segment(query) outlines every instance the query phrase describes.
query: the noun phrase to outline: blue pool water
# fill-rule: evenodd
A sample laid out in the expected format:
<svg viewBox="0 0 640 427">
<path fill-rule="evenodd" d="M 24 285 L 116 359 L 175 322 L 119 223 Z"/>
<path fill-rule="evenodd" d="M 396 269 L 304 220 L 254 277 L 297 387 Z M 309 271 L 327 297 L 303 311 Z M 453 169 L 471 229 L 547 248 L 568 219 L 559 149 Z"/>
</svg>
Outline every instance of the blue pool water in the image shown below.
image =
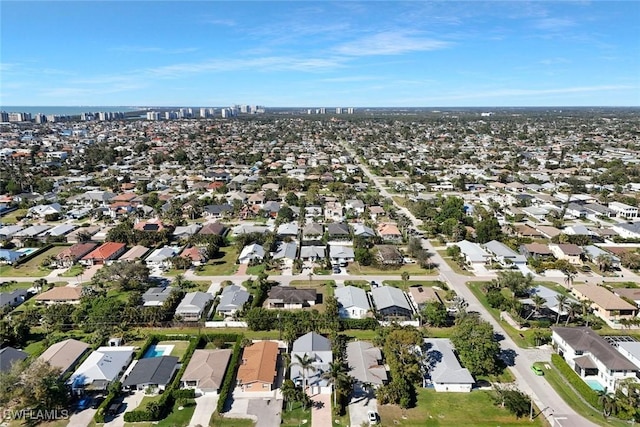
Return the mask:
<svg viewBox="0 0 640 427">
<path fill-rule="evenodd" d="M 604 391 L 604 387 L 599 383 L 599 381 L 591 379 L 585 379 L 584 381 L 588 384 L 590 388 L 596 391 Z"/>
<path fill-rule="evenodd" d="M 38 248 L 22 248 L 17 250 L 17 251 L 23 253 L 25 256 L 30 254 L 38 250 Z"/>
<path fill-rule="evenodd" d="M 148 349 L 143 356 L 143 358 L 148 358 L 159 357 L 163 356 L 165 352 L 165 348 L 158 348 L 154 345 L 153 345 L 148 348 Z"/>
</svg>

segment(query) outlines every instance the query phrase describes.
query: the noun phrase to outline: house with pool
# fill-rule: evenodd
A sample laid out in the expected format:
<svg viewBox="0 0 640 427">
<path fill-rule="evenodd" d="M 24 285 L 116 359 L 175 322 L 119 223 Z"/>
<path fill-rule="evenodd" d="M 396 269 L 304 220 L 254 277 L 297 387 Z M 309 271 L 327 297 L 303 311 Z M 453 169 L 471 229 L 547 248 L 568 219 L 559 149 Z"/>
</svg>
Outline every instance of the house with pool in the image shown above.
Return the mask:
<svg viewBox="0 0 640 427">
<path fill-rule="evenodd" d="M 552 343 L 557 352 L 578 375 L 593 389 L 597 391 L 608 390 L 615 390 L 618 382 L 627 378 L 637 379 L 640 371 L 638 367 L 619 352 L 608 342 L 589 327 L 552 327 Z"/>
</svg>

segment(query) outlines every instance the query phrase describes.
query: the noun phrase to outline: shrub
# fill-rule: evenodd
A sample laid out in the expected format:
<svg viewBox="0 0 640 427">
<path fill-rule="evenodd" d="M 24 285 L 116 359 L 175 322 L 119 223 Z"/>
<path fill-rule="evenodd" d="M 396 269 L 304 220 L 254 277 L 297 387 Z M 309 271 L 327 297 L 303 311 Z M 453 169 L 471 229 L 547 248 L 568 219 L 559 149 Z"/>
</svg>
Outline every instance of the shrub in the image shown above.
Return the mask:
<svg viewBox="0 0 640 427">
<path fill-rule="evenodd" d="M 172 393 L 173 397 L 177 400 L 184 399 L 191 399 L 195 398 L 195 390 L 193 389 L 177 389 L 172 391 Z"/>
<path fill-rule="evenodd" d="M 120 392 L 121 386 L 120 382 L 113 382 L 109 387 L 109 392 L 102 403 L 99 406 L 94 416 L 94 421 L 97 423 L 105 423 L 105 413 L 107 409 L 111 404 L 114 398 L 116 398 Z"/>
<path fill-rule="evenodd" d="M 571 369 L 571 368 L 561 356 L 557 354 L 552 354 L 551 357 L 552 364 L 559 370 L 562 375 L 583 399 L 594 408 L 601 410 L 602 406 L 599 401 L 598 393 L 592 389 L 580 378 L 576 372 Z"/>
<path fill-rule="evenodd" d="M 222 413 L 224 409 L 227 398 L 233 387 L 240 358 L 242 339 L 242 335 L 238 335 L 234 346 L 233 353 L 228 369 L 227 369 L 219 395 L 219 399 L 217 405 L 217 412 Z"/>
<path fill-rule="evenodd" d="M 340 319 L 341 329 L 344 330 L 348 329 L 371 330 L 376 330 L 379 325 L 377 320 L 373 318 L 367 318 L 363 319 Z"/>
</svg>

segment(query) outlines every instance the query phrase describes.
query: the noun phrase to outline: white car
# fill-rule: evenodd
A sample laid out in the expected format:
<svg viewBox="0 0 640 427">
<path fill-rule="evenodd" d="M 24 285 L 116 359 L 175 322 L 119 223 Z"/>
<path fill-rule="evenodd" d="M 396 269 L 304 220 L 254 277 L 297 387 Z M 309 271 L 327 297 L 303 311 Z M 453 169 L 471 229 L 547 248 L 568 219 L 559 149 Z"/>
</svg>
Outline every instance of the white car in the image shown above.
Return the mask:
<svg viewBox="0 0 640 427">
<path fill-rule="evenodd" d="M 367 416 L 369 424 L 370 425 L 376 425 L 378 422 L 378 416 L 377 412 L 370 410 L 367 412 Z"/>
</svg>

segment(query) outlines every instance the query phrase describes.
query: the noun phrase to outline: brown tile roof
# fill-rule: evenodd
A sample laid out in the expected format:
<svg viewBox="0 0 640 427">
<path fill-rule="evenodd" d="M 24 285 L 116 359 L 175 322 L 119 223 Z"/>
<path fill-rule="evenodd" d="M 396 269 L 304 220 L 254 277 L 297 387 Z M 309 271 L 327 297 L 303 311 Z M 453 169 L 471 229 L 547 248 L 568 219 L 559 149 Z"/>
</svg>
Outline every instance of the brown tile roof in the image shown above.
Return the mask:
<svg viewBox="0 0 640 427">
<path fill-rule="evenodd" d="M 55 287 L 49 290 L 37 295 L 35 298 L 36 301 L 76 301 L 80 299 L 82 288 L 80 287 L 63 286 L 59 287 Z"/>
<path fill-rule="evenodd" d="M 123 243 L 111 242 L 106 242 L 83 257 L 82 259 L 86 260 L 93 259 L 106 260 L 113 256 L 119 251 L 123 250 L 127 246 Z"/>
<path fill-rule="evenodd" d="M 77 243 L 68 248 L 65 249 L 56 256 L 56 259 L 60 260 L 69 259 L 76 260 L 82 257 L 97 247 L 97 243 L 91 242 L 83 242 L 81 243 Z"/>
<path fill-rule="evenodd" d="M 231 349 L 207 350 L 199 349 L 194 351 L 190 361 L 180 381 L 198 381 L 198 387 L 201 389 L 213 389 L 218 390 L 221 386 L 232 353 Z"/>
<path fill-rule="evenodd" d="M 605 310 L 637 310 L 636 306 L 629 303 L 603 287 L 595 285 L 574 285 L 574 291 L 580 294 Z"/>
<path fill-rule="evenodd" d="M 238 369 L 237 378 L 241 384 L 247 384 L 257 382 L 272 384 L 276 376 L 276 368 L 278 352 L 278 343 L 271 341 L 260 341 L 249 346 L 244 349 L 242 363 Z"/>
<path fill-rule="evenodd" d="M 59 368 L 64 372 L 70 369 L 81 356 L 88 350 L 90 346 L 83 342 L 73 339 L 68 339 L 52 345 L 40 355 L 39 359 L 50 363 L 51 367 Z"/>
</svg>

